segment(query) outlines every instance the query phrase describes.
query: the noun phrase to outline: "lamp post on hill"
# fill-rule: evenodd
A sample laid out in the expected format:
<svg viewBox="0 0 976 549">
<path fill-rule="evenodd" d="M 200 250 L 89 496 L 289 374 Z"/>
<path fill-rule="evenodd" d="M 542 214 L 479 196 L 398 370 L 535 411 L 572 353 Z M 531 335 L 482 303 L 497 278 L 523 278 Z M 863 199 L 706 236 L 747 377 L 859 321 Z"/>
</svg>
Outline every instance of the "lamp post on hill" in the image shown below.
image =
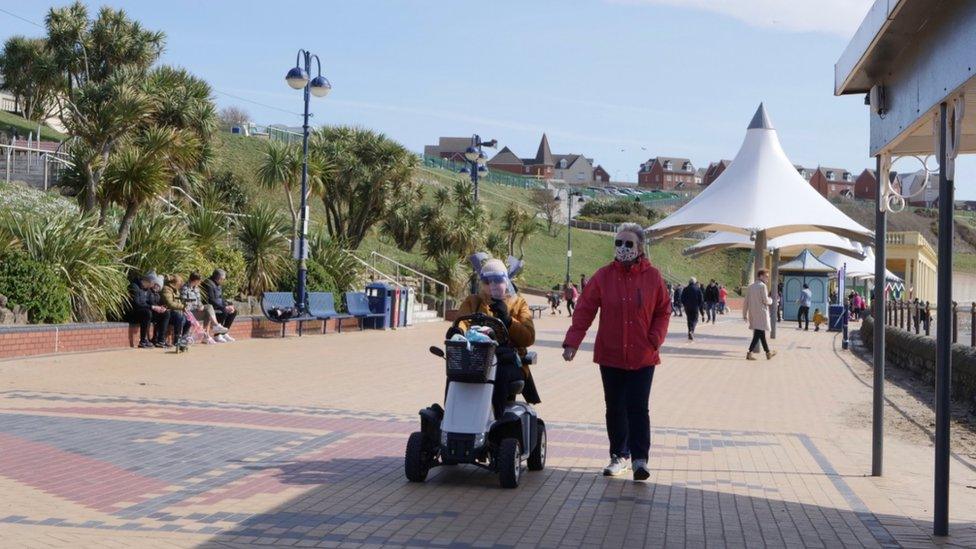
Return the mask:
<svg viewBox="0 0 976 549">
<path fill-rule="evenodd" d="M 473 185 L 474 202 L 478 203 L 479 191 L 478 185 L 480 177 L 485 177 L 488 175 L 487 158 L 481 147 L 486 147 L 495 148 L 497 145 L 497 140 L 482 141 L 479 135 L 474 134 L 471 139 L 471 144 L 466 150 L 464 154 L 465 159 L 469 165 L 461 169 L 459 173 L 469 174 Z"/>
<path fill-rule="evenodd" d="M 307 250 L 308 208 L 307 204 L 308 186 L 308 161 L 309 111 L 310 94 L 319 97 L 325 97 L 331 91 L 332 85 L 321 73 L 321 62 L 318 56 L 300 48 L 296 57 L 296 66 L 289 70 L 285 79 L 290 87 L 297 90 L 303 90 L 304 105 L 303 134 L 302 147 L 303 151 L 301 180 L 300 225 L 299 237 L 297 243 L 293 241 L 293 257 L 298 260 L 298 271 L 296 293 L 296 306 L 303 315 L 307 310 L 307 299 L 306 290 L 307 268 L 306 264 Z M 311 62 L 314 57 L 317 65 L 317 76 L 310 80 Z"/>
<path fill-rule="evenodd" d="M 581 191 L 571 191 L 568 186 L 565 190 L 567 203 L 567 242 L 566 265 L 566 274 L 565 283 L 568 284 L 571 279 L 571 262 L 572 252 L 571 225 L 572 217 L 573 197 L 577 197 L 576 202 L 583 203 L 585 199 Z M 561 200 L 557 194 L 556 200 Z"/>
</svg>

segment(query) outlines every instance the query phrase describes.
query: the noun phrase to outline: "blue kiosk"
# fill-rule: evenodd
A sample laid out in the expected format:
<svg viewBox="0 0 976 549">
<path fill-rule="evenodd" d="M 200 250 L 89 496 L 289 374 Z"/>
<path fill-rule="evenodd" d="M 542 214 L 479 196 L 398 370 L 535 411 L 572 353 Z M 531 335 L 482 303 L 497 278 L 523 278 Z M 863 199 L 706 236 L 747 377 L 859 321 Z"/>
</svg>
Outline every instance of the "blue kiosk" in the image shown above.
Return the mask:
<svg viewBox="0 0 976 549">
<path fill-rule="evenodd" d="M 811 319 L 816 308 L 827 317 L 829 299 L 828 282 L 829 276 L 835 272 L 834 268 L 821 261 L 807 249 L 805 249 L 791 261 L 780 265 L 779 269 L 783 282 L 783 319 L 789 321 L 797 321 L 799 305 L 797 301 L 805 283 L 812 292 L 812 301 L 810 309 Z"/>
</svg>

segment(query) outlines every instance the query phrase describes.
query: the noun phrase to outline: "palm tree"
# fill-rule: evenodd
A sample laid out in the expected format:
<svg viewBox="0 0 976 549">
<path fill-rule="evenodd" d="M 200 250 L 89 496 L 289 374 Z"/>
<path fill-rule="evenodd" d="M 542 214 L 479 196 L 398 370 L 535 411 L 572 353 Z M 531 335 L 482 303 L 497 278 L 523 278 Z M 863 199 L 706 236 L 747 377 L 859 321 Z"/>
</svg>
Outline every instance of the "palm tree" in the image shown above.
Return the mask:
<svg viewBox="0 0 976 549">
<path fill-rule="evenodd" d="M 102 195 L 103 204 L 113 201 L 124 206 L 125 210 L 118 229 L 117 245 L 120 250 L 125 248 L 131 227 L 140 206 L 148 200 L 160 194 L 167 188 L 169 173 L 160 156 L 148 150 L 143 150 L 136 146 L 129 146 L 117 152 L 104 173 L 104 187 Z"/>
<path fill-rule="evenodd" d="M 246 263 L 246 288 L 249 295 L 258 296 L 265 291 L 275 288 L 286 272 L 289 265 L 288 240 L 286 236 L 287 225 L 273 209 L 265 205 L 259 205 L 241 219 L 238 234 L 238 241 Z"/>
<path fill-rule="evenodd" d="M 267 188 L 272 190 L 283 189 L 286 196 L 291 218 L 291 236 L 294 240 L 298 230 L 298 212 L 295 205 L 293 193 L 296 186 L 300 184 L 302 169 L 301 153 L 296 146 L 281 142 L 271 141 L 268 145 L 257 174 L 260 182 Z"/>
</svg>

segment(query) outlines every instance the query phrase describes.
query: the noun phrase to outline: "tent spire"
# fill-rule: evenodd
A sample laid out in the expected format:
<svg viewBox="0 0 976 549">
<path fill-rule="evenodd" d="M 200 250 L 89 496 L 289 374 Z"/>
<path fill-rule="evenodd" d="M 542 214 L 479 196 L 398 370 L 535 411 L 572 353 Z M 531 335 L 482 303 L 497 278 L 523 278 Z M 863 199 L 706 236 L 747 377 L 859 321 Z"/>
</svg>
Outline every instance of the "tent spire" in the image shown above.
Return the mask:
<svg viewBox="0 0 976 549">
<path fill-rule="evenodd" d="M 758 108 L 747 129 L 774 129 L 762 102 Z"/>
</svg>

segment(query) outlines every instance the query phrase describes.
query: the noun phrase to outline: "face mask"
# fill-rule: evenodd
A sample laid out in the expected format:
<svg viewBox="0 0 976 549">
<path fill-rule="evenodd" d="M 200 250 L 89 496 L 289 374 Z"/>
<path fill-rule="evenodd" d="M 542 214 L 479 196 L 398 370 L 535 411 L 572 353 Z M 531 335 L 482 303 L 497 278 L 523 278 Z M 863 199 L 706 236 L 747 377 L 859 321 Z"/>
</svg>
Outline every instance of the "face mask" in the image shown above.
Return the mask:
<svg viewBox="0 0 976 549">
<path fill-rule="evenodd" d="M 508 278 L 503 275 L 491 275 L 482 277 L 482 282 L 488 286 L 488 292 L 492 299 L 504 299 L 508 291 Z"/>
<path fill-rule="evenodd" d="M 617 239 L 615 242 L 615 258 L 619 261 L 624 262 L 633 261 L 638 257 L 639 251 L 637 243 L 633 241 Z"/>
</svg>

